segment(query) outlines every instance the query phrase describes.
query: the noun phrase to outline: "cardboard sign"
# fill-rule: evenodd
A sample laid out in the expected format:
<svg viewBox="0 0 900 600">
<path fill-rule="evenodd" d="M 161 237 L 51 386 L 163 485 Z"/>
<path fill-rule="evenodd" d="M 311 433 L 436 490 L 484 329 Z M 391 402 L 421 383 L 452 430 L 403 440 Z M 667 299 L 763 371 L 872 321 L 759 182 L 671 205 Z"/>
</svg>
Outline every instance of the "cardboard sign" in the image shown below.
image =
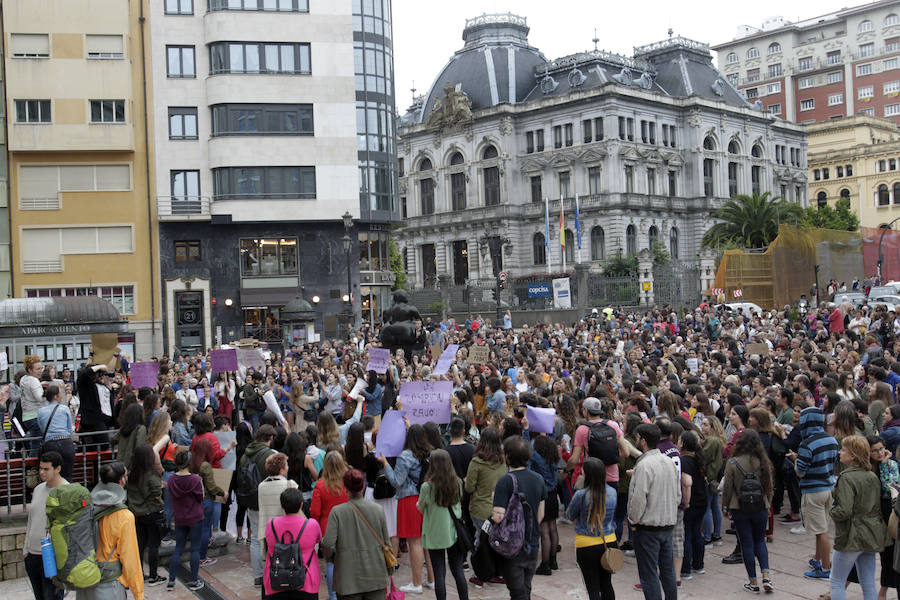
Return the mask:
<svg viewBox="0 0 900 600">
<path fill-rule="evenodd" d="M 686 364 L 690 372 L 697 372 L 699 365 L 699 360 L 696 358 L 686 358 Z"/>
<path fill-rule="evenodd" d="M 115 349 L 118 345 L 118 335 L 114 333 L 106 333 L 102 334 L 91 334 L 91 342 L 93 350 L 93 361 L 97 364 L 108 364 L 114 356 Z M 116 369 L 120 368 L 120 364 L 117 359 L 115 367 Z"/>
<path fill-rule="evenodd" d="M 351 391 L 349 392 L 348 397 L 353 400 L 357 400 L 361 391 L 367 387 L 367 383 L 363 378 L 359 378 Z"/>
<path fill-rule="evenodd" d="M 234 471 L 233 469 L 223 469 L 212 469 L 214 479 L 217 486 L 225 492 L 225 496 L 217 496 L 213 499 L 219 503 L 224 504 L 229 496 L 228 495 Z"/>
<path fill-rule="evenodd" d="M 218 431 L 213 432 L 219 443 L 220 448 L 225 449 L 236 439 L 236 431 Z M 230 448 L 221 460 L 222 469 L 231 470 L 236 469 L 236 448 Z"/>
<path fill-rule="evenodd" d="M 402 402 L 404 414 L 411 423 L 423 424 L 430 421 L 439 424 L 449 423 L 451 418 L 450 399 L 453 389 L 452 381 L 429 381 L 427 382 L 404 382 L 399 391 L 399 397 Z"/>
<path fill-rule="evenodd" d="M 233 348 L 227 349 L 211 350 L 210 353 L 211 373 L 215 374 L 223 372 L 238 371 L 238 361 L 237 350 Z"/>
<path fill-rule="evenodd" d="M 529 431 L 544 433 L 553 433 L 556 411 L 554 408 L 537 408 L 528 406 L 526 410 L 526 415 L 529 426 Z"/>
<path fill-rule="evenodd" d="M 436 357 L 440 356 L 442 351 L 442 347 L 441 344 L 435 344 L 430 347 L 430 349 L 432 360 Z"/>
<path fill-rule="evenodd" d="M 371 348 L 368 350 L 369 356 L 366 371 L 373 371 L 379 374 L 385 374 L 390 362 L 390 350 L 385 348 Z"/>
<path fill-rule="evenodd" d="M 489 355 L 489 350 L 487 346 L 471 346 L 469 350 L 468 359 L 468 363 L 485 365 L 488 361 Z"/>
<path fill-rule="evenodd" d="M 265 369 L 265 360 L 261 349 L 255 348 L 257 349 L 235 349 L 238 367 L 239 366 L 246 368 L 252 368 L 256 371 L 261 371 Z"/>
<path fill-rule="evenodd" d="M 745 354 L 751 355 L 754 354 L 764 356 L 769 354 L 769 346 L 764 342 L 759 343 L 749 343 L 744 346 Z"/>
<path fill-rule="evenodd" d="M 156 389 L 158 385 L 159 363 L 155 361 L 144 361 L 131 363 L 130 370 L 131 383 L 134 388 L 148 387 Z"/>
<path fill-rule="evenodd" d="M 381 423 L 376 436 L 376 456 L 383 456 L 387 458 L 399 456 L 402 451 L 405 444 L 406 434 L 405 422 L 403 420 L 403 412 L 395 410 L 389 410 L 382 416 Z"/>
<path fill-rule="evenodd" d="M 455 358 L 459 348 L 459 344 L 451 344 L 445 349 L 438 360 L 432 375 L 442 375 L 447 373 Z"/>
</svg>

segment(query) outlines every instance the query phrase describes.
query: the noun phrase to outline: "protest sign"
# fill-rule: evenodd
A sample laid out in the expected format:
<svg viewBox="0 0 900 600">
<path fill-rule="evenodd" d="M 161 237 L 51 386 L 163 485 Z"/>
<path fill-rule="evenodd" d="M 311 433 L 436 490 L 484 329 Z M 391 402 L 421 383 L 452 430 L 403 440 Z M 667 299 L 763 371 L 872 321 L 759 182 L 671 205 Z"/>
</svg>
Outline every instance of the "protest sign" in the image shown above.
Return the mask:
<svg viewBox="0 0 900 600">
<path fill-rule="evenodd" d="M 442 347 L 440 343 L 436 344 L 435 344 L 430 347 L 430 351 L 432 360 L 441 355 Z"/>
<path fill-rule="evenodd" d="M 157 388 L 158 383 L 159 363 L 155 361 L 144 361 L 131 363 L 130 370 L 131 385 L 136 389 L 143 387 Z"/>
<path fill-rule="evenodd" d="M 769 346 L 764 342 L 759 343 L 749 343 L 744 346 L 745 354 L 750 355 L 754 355 L 752 354 L 763 356 L 769 354 Z"/>
<path fill-rule="evenodd" d="M 233 348 L 228 349 L 210 350 L 211 373 L 215 374 L 223 372 L 238 371 L 238 365 L 237 350 Z"/>
<path fill-rule="evenodd" d="M 406 434 L 406 429 L 402 412 L 395 410 L 389 410 L 382 416 L 381 423 L 376 436 L 376 456 L 384 456 L 388 458 L 399 456 L 402 451 L 405 444 Z"/>
<path fill-rule="evenodd" d="M 433 375 L 441 375 L 447 373 L 455 358 L 457 352 L 459 348 L 459 344 L 451 344 L 444 350 L 436 364 Z"/>
<path fill-rule="evenodd" d="M 236 431 L 215 431 L 214 433 L 219 443 L 220 448 L 224 449 L 228 448 L 232 441 L 236 439 Z M 236 468 L 236 452 L 235 448 L 230 448 L 221 460 L 221 465 L 223 469 L 230 469 L 232 470 Z"/>
<path fill-rule="evenodd" d="M 230 497 L 228 493 L 230 489 L 234 469 L 223 469 L 212 469 L 213 475 L 216 485 L 224 491 L 226 495 L 214 497 L 214 501 L 218 503 L 224 504 Z"/>
<path fill-rule="evenodd" d="M 473 364 L 485 364 L 488 362 L 489 354 L 489 350 L 487 346 L 471 346 L 469 350 L 468 359 L 468 363 Z"/>
<path fill-rule="evenodd" d="M 528 406 L 526 412 L 530 432 L 553 433 L 556 410 L 553 408 L 539 408 Z"/>
<path fill-rule="evenodd" d="M 699 359 L 695 358 L 686 358 L 686 364 L 690 372 L 697 372 L 699 365 Z"/>
<path fill-rule="evenodd" d="M 104 333 L 100 334 L 91 334 L 91 341 L 93 352 L 93 361 L 97 364 L 108 364 L 113 357 L 115 349 L 118 345 L 118 335 L 115 333 Z M 117 358 L 115 366 L 117 370 L 120 366 L 120 363 Z"/>
<path fill-rule="evenodd" d="M 238 365 L 245 368 L 252 368 L 257 371 L 265 370 L 265 361 L 262 350 L 258 349 L 234 349 L 235 351 Z"/>
<path fill-rule="evenodd" d="M 448 381 L 432 381 L 426 382 L 415 381 L 403 383 L 399 391 L 399 397 L 402 402 L 403 410 L 410 423 L 416 423 L 423 424 L 430 421 L 439 424 L 445 424 L 450 422 L 451 415 L 450 406 L 450 399 L 453 389 L 453 383 Z"/>
<path fill-rule="evenodd" d="M 348 397 L 353 400 L 357 400 L 361 391 L 365 388 L 367 384 L 365 380 L 361 378 L 358 378 L 353 389 L 349 392 Z"/>
<path fill-rule="evenodd" d="M 369 348 L 368 352 L 369 354 L 368 363 L 366 367 L 366 371 L 373 371 L 379 374 L 385 374 L 390 362 L 390 350 L 385 348 Z"/>
</svg>

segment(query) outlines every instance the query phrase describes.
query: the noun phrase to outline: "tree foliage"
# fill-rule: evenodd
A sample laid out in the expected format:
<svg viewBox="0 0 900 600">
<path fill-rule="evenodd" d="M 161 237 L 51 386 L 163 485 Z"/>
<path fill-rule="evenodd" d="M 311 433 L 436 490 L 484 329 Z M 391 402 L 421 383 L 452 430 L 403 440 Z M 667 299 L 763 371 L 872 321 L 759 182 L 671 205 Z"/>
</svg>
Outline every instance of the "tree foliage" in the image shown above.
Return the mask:
<svg viewBox="0 0 900 600">
<path fill-rule="evenodd" d="M 851 211 L 851 204 L 849 198 L 841 198 L 835 203 L 834 208 L 828 205 L 820 207 L 809 207 L 804 211 L 803 218 L 803 222 L 806 226 L 813 227 L 837 230 L 852 231 L 857 231 L 859 227 L 859 221 L 858 216 Z"/>
<path fill-rule="evenodd" d="M 638 260 L 636 256 L 630 256 L 626 257 L 619 251 L 616 256 L 608 260 L 603 269 L 603 274 L 608 277 L 621 277 L 633 275 L 638 272 Z"/>
<path fill-rule="evenodd" d="M 408 276 L 403 264 L 403 258 L 398 249 L 395 241 L 392 236 L 389 240 L 389 258 L 390 270 L 393 272 L 395 279 L 392 289 L 407 289 Z"/>
<path fill-rule="evenodd" d="M 658 240 L 651 245 L 650 251 L 653 257 L 653 262 L 654 266 L 662 266 L 668 264 L 671 259 L 669 252 L 663 243 Z"/>
<path fill-rule="evenodd" d="M 702 246 L 715 248 L 725 244 L 730 244 L 745 248 L 763 248 L 769 245 L 778 234 L 778 228 L 781 223 L 797 225 L 802 224 L 804 211 L 799 205 L 787 202 L 779 197 L 771 198 L 769 192 L 761 194 L 735 196 L 714 213 L 714 218 L 718 221 L 703 235 Z"/>
</svg>

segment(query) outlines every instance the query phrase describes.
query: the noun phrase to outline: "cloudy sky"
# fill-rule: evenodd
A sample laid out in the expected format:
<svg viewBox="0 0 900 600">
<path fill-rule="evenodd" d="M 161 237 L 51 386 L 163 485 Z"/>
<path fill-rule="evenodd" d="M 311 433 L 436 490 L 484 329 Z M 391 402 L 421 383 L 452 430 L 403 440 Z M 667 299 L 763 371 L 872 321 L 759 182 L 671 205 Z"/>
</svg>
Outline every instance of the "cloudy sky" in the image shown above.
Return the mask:
<svg viewBox="0 0 900 600">
<path fill-rule="evenodd" d="M 850 0 L 756 0 L 752 2 L 735 2 L 642 0 L 638 2 L 607 2 L 580 0 L 557 0 L 553 2 L 529 0 L 393 0 L 396 103 L 401 115 L 411 102 L 413 81 L 418 94 L 425 93 L 452 54 L 463 46 L 461 35 L 466 19 L 486 12 L 499 13 L 512 12 L 527 17 L 530 28 L 529 41 L 551 59 L 592 48 L 595 28 L 599 48 L 622 54 L 632 55 L 632 47 L 665 39 L 669 26 L 677 34 L 714 45 L 734 38 L 738 25 L 760 26 L 765 18 L 779 15 L 791 21 L 809 18 L 857 4 Z"/>
</svg>

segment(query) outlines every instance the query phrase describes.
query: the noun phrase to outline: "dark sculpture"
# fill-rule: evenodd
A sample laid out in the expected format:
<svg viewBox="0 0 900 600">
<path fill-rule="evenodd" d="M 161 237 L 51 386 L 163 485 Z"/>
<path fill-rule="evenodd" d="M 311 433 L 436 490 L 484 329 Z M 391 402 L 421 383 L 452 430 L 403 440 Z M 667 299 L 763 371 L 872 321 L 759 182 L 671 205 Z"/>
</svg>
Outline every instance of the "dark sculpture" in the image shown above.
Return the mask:
<svg viewBox="0 0 900 600">
<path fill-rule="evenodd" d="M 421 327 L 421 317 L 416 307 L 408 303 L 408 296 L 405 290 L 397 290 L 393 292 L 391 308 L 383 312 L 382 318 L 384 323 L 380 336 L 382 347 L 391 349 L 392 353 L 399 349 L 403 349 L 407 359 L 411 358 L 413 350 L 417 345 L 417 338 L 420 337 L 417 331 L 417 327 Z"/>
</svg>

